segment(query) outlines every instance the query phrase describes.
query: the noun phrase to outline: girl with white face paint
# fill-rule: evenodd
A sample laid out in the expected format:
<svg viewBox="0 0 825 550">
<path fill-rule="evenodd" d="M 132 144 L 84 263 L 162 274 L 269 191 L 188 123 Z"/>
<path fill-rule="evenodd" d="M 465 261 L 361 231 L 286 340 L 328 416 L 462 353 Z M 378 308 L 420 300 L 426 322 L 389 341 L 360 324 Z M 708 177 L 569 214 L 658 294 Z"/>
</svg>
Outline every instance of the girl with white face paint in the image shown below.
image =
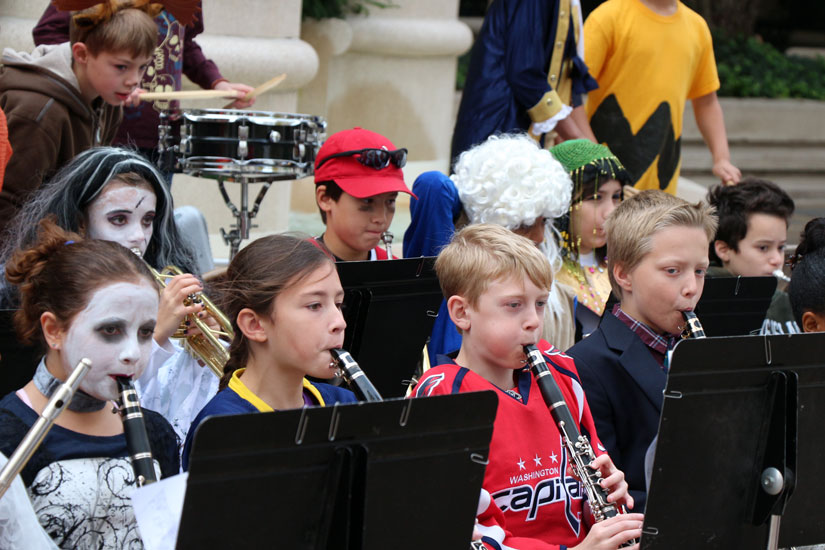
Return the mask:
<svg viewBox="0 0 825 550">
<path fill-rule="evenodd" d="M 66 410 L 62 413 L 21 474 L 39 518 L 57 544 L 63 548 L 142 545 L 131 508 L 130 495 L 136 486 L 120 415 L 113 414 L 113 401 L 118 398 L 115 376 L 139 378 L 150 358 L 159 297 L 147 267 L 131 252 L 114 243 L 100 240 L 84 240 L 55 226 L 52 220 L 43 220 L 39 240 L 32 247 L 13 256 L 6 266 L 7 279 L 21 288 L 21 308 L 14 317 L 21 341 L 40 344 L 46 351 L 31 380 L 25 387 L 0 399 L 0 452 L 10 456 L 42 411 L 55 387 L 72 372 L 82 357 L 89 358 L 93 364 Z M 162 476 L 174 475 L 179 470 L 177 437 L 168 422 L 155 412 L 143 410 L 157 471 Z"/>
<path fill-rule="evenodd" d="M 186 298 L 203 290 L 202 282 L 195 276 L 193 254 L 174 224 L 172 199 L 164 180 L 154 165 L 134 151 L 111 147 L 98 147 L 81 153 L 61 170 L 48 184 L 42 187 L 10 226 L 14 229 L 8 241 L 0 244 L 0 263 L 7 263 L 15 249 L 29 247 L 36 239 L 36 228 L 39 221 L 49 215 L 54 216 L 58 226 L 93 239 L 113 241 L 139 253 L 148 264 L 157 269 L 173 264 L 188 273 L 169 279 L 160 297 L 150 361 L 136 384 L 143 406 L 159 412 L 171 422 L 182 440 L 194 417 L 217 392 L 219 380 L 171 338 L 188 314 L 203 314 L 201 304 L 183 305 Z M 17 297 L 7 288 L 0 291 L 0 305 L 16 308 Z M 216 325 L 210 316 L 205 316 L 207 324 Z"/>
</svg>

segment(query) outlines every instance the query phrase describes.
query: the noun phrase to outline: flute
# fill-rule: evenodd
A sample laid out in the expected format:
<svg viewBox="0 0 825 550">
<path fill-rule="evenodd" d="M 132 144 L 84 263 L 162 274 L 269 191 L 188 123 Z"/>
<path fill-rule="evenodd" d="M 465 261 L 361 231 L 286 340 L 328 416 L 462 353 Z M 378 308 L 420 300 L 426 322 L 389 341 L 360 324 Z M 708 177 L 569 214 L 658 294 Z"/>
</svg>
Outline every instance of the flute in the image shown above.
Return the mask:
<svg viewBox="0 0 825 550">
<path fill-rule="evenodd" d="M 131 378 L 118 376 L 114 379 L 116 380 L 120 394 L 119 410 L 123 423 L 127 446 L 135 476 L 135 482 L 138 487 L 157 481 L 157 477 L 154 467 L 154 462 L 142 412 L 140 406 L 139 399 Z"/>
<path fill-rule="evenodd" d="M 361 401 L 372 402 L 383 401 L 383 398 L 367 377 L 350 353 L 342 349 L 332 349 L 330 352 L 337 367 L 341 375 Z"/>
<path fill-rule="evenodd" d="M 8 489 L 14 479 L 25 466 L 41 443 L 58 417 L 68 405 L 79 386 L 83 378 L 91 367 L 91 360 L 83 357 L 65 381 L 59 385 L 49 399 L 44 409 L 9 459 L 6 465 L 0 473 L 0 499 Z"/>
<path fill-rule="evenodd" d="M 535 377 L 543 398 L 558 428 L 570 459 L 571 468 L 581 481 L 595 521 L 599 522 L 622 513 L 618 505 L 607 501 L 608 492 L 600 484 L 602 473 L 589 465 L 596 457 L 586 436 L 580 433 L 559 387 L 552 375 L 540 351 L 533 345 L 525 345 L 524 349 L 530 369 Z M 619 547 L 628 547 L 638 542 L 634 540 L 624 543 Z"/>
</svg>

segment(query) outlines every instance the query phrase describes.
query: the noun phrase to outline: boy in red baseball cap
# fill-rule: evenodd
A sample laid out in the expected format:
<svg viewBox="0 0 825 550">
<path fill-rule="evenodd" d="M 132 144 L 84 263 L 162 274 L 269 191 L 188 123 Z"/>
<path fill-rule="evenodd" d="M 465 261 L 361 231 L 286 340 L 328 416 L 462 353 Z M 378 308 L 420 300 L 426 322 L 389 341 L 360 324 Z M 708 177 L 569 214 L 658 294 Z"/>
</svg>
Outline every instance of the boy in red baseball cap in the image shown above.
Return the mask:
<svg viewBox="0 0 825 550">
<path fill-rule="evenodd" d="M 377 245 L 391 224 L 395 211 L 395 201 L 399 191 L 413 195 L 404 182 L 402 169 L 406 162 L 407 149 L 397 149 L 389 139 L 377 133 L 357 127 L 335 133 L 326 140 L 316 157 L 315 170 L 316 199 L 326 230 L 318 239 L 324 243 L 339 261 L 388 259 L 387 252 Z"/>
</svg>

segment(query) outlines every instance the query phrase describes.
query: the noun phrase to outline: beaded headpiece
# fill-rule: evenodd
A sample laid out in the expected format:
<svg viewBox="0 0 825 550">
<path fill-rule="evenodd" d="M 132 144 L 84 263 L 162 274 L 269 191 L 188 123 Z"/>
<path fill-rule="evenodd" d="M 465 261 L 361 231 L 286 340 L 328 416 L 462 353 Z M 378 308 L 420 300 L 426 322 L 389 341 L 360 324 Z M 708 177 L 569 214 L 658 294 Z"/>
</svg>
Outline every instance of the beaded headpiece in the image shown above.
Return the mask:
<svg viewBox="0 0 825 550">
<path fill-rule="evenodd" d="M 592 183 L 593 187 L 592 194 L 597 195 L 600 184 L 613 179 L 619 181 L 623 186 L 631 184 L 631 177 L 619 160 L 610 150 L 607 146 L 595 143 L 586 139 L 577 139 L 563 142 L 551 148 L 550 152 L 564 167 L 570 176 L 573 183 L 572 200 L 567 214 L 556 220 L 556 226 L 562 237 L 562 253 L 564 257 L 572 256 L 575 260 L 578 256 L 580 238 L 574 239 L 570 225 L 570 219 L 574 209 L 578 209 L 585 197 L 585 186 Z"/>
<path fill-rule="evenodd" d="M 82 27 L 96 26 L 102 22 L 107 21 L 120 10 L 127 9 L 137 9 L 145 12 L 152 17 L 157 16 L 161 11 L 165 10 L 172 14 L 181 24 L 186 25 L 192 22 L 195 14 L 200 8 L 199 0 L 126 0 L 122 1 L 114 0 L 53 0 L 52 2 L 58 10 L 65 11 L 80 12 L 73 15 L 73 21 L 77 26 Z"/>
</svg>

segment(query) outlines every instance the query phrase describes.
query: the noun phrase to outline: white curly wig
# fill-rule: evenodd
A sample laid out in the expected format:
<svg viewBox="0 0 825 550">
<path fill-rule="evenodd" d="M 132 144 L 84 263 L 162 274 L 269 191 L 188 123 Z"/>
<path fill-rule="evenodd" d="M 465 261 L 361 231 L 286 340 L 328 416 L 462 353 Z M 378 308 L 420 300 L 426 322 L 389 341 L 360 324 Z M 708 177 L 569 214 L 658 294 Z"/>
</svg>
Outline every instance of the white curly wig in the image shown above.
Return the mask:
<svg viewBox="0 0 825 550">
<path fill-rule="evenodd" d="M 557 218 L 567 213 L 570 205 L 572 189 L 572 181 L 563 166 L 546 150 L 539 148 L 535 141 L 525 134 L 505 134 L 489 137 L 486 141 L 461 154 L 455 166 L 455 173 L 451 178 L 457 189 L 465 211 L 471 223 L 494 223 L 512 230 L 524 225 L 532 225 L 538 217 Z"/>
<path fill-rule="evenodd" d="M 522 226 L 530 226 L 541 216 L 552 220 L 565 215 L 569 210 L 573 185 L 567 171 L 547 150 L 540 148 L 534 140 L 525 134 L 503 134 L 491 136 L 484 142 L 461 154 L 455 166 L 455 173 L 451 178 L 457 189 L 464 209 L 471 223 L 492 223 L 514 230 Z M 544 230 L 544 241 L 539 247 L 548 259 L 554 273 L 560 269 L 562 261 L 553 224 L 547 223 Z M 550 313 L 559 313 L 561 309 L 557 288 L 550 292 L 548 303 Z"/>
</svg>

